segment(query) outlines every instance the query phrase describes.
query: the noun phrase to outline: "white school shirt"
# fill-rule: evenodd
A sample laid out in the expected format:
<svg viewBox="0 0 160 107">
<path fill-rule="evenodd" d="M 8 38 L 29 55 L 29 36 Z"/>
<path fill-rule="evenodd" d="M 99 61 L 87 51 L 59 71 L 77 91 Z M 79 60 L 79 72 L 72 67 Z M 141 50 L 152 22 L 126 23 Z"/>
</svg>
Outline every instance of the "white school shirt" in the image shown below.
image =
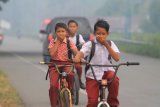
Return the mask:
<svg viewBox="0 0 160 107">
<path fill-rule="evenodd" d="M 75 34 L 72 38 L 70 35 L 69 39 L 73 41 L 74 44 L 76 44 L 77 34 Z M 79 34 L 79 40 L 80 44 L 84 44 L 85 42 L 81 34 Z"/>
<path fill-rule="evenodd" d="M 90 63 L 94 64 L 105 65 L 111 65 L 110 61 L 108 59 L 108 55 L 109 53 L 106 47 L 95 40 L 94 39 L 95 45 L 95 51 L 94 55 L 91 60 Z M 101 80 L 104 73 L 104 72 L 111 71 L 115 71 L 113 67 L 93 67 L 93 69 L 94 69 L 97 80 Z M 92 44 L 90 40 L 89 42 L 85 43 L 82 47 L 80 51 L 83 52 L 84 56 L 85 57 L 90 55 L 91 49 Z M 120 52 L 118 48 L 112 40 L 111 43 L 111 47 L 115 52 L 120 53 Z M 86 76 L 88 78 L 94 79 L 91 69 L 91 68 L 87 71 Z"/>
</svg>

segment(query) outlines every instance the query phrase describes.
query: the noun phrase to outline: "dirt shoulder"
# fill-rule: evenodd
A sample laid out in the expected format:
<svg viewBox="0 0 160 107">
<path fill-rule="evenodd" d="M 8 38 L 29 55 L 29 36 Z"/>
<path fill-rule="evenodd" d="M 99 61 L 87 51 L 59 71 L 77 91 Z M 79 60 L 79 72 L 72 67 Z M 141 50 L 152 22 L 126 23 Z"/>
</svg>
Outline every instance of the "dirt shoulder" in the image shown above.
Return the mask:
<svg viewBox="0 0 160 107">
<path fill-rule="evenodd" d="M 24 107 L 23 103 L 21 99 L 15 89 L 10 83 L 8 79 L 8 78 L 4 72 L 3 73 L 1 69 L 0 71 L 0 107 Z"/>
</svg>

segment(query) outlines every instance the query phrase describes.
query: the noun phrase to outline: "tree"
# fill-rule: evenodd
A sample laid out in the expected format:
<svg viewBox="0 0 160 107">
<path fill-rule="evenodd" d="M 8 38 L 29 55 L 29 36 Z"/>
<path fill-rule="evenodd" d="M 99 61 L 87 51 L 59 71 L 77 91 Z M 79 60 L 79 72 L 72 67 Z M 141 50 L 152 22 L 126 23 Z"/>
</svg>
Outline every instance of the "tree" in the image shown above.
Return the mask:
<svg viewBox="0 0 160 107">
<path fill-rule="evenodd" d="M 147 32 L 160 32 L 159 30 L 160 26 L 160 19 L 159 21 L 160 17 L 160 9 L 159 4 L 160 6 L 160 1 L 158 0 L 153 0 L 150 5 L 147 16 L 147 18 L 145 18 L 142 24 L 142 29 Z"/>
<path fill-rule="evenodd" d="M 104 3 L 104 7 L 103 5 L 100 9 L 97 10 L 96 14 L 103 16 L 120 16 L 125 15 L 129 13 L 130 14 L 135 15 L 139 13 L 139 9 L 140 9 L 142 4 L 144 0 L 106 0 L 106 3 Z"/>
<path fill-rule="evenodd" d="M 10 0 L 0 0 L 0 2 L 5 3 L 6 3 Z M 0 6 L 0 12 L 2 9 L 1 4 Z"/>
</svg>

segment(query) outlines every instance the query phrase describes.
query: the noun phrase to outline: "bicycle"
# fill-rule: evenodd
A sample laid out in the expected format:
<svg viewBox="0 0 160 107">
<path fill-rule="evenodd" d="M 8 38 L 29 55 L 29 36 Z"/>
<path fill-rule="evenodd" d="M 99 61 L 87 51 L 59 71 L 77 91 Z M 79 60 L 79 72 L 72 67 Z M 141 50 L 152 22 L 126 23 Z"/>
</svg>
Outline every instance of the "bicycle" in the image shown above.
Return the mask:
<svg viewBox="0 0 160 107">
<path fill-rule="evenodd" d="M 97 107 L 110 107 L 110 106 L 107 102 L 106 97 L 105 99 L 106 92 L 105 94 L 106 88 L 106 86 L 107 88 L 109 84 L 110 85 L 114 79 L 117 73 L 120 66 L 125 65 L 127 66 L 132 65 L 139 65 L 139 63 L 137 62 L 131 62 L 121 63 L 117 65 L 94 65 L 84 60 L 80 63 L 88 64 L 90 66 L 94 79 L 96 80 L 100 87 L 98 88 L 100 88 L 99 93 L 99 97 L 100 99 Z M 111 80 L 109 81 L 106 80 L 108 79 L 103 79 L 99 81 L 97 79 L 95 75 L 95 73 L 93 67 L 93 66 L 98 67 L 113 67 L 115 70 L 115 72 Z"/>
<path fill-rule="evenodd" d="M 68 83 L 66 79 L 68 74 L 69 74 L 73 71 L 74 67 L 74 63 L 71 63 L 71 61 L 69 64 L 57 65 L 53 62 L 55 61 L 51 62 L 40 62 L 40 64 L 49 64 L 54 66 L 59 74 L 60 74 L 60 77 L 58 83 L 59 81 L 58 94 L 58 101 L 57 103 L 59 107 L 72 107 L 72 104 L 78 105 L 79 101 L 79 92 L 80 88 L 79 85 L 79 81 L 78 77 L 79 78 L 77 73 L 74 74 L 74 84 L 72 92 L 70 92 L 72 91 L 68 89 Z M 62 69 L 59 69 L 63 67 L 71 67 L 70 71 L 67 73 L 61 70 Z M 46 81 L 48 76 L 48 71 L 46 75 Z M 58 61 L 61 62 L 68 62 L 70 61 Z"/>
</svg>

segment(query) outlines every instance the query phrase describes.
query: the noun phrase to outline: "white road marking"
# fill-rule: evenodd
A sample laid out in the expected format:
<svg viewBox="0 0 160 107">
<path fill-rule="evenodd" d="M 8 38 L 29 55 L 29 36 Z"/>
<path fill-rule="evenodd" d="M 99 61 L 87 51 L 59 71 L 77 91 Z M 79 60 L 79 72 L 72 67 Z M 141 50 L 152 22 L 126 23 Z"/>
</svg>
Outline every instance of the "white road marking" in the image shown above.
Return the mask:
<svg viewBox="0 0 160 107">
<path fill-rule="evenodd" d="M 47 73 L 47 70 L 44 68 L 38 65 L 34 64 L 30 61 L 21 56 L 20 56 L 16 54 L 12 54 L 14 55 L 19 59 L 24 62 L 31 65 L 36 68 L 40 70 L 45 73 Z M 38 64 L 38 63 L 37 62 L 37 64 Z"/>
</svg>

